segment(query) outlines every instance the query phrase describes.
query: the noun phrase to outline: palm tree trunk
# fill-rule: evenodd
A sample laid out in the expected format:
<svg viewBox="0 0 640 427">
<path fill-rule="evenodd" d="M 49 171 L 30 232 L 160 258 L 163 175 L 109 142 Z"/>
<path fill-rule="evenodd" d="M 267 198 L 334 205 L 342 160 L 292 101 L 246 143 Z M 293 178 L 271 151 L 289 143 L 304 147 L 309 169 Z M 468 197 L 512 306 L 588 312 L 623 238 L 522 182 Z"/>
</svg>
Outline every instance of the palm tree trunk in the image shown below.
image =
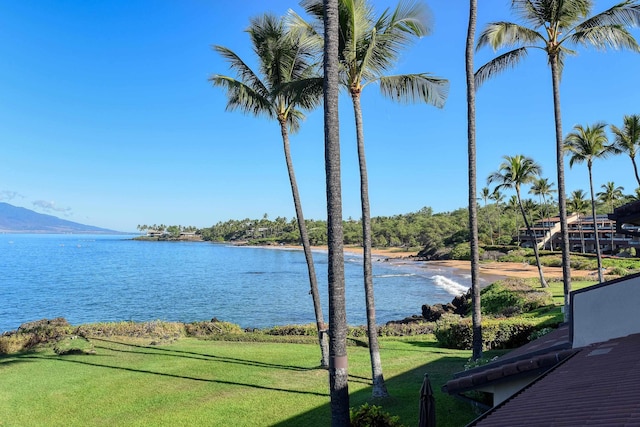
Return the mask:
<svg viewBox="0 0 640 427">
<path fill-rule="evenodd" d="M 368 177 L 367 173 L 362 116 L 359 91 L 352 91 L 352 97 L 356 126 L 358 159 L 359 159 L 363 238 L 363 268 L 367 321 L 367 330 L 368 334 L 373 386 L 372 393 L 373 397 L 387 397 L 388 395 L 383 375 L 377 335 L 377 331 L 371 255 L 372 238 L 371 233 L 370 205 L 368 191 Z"/>
<path fill-rule="evenodd" d="M 280 125 L 287 169 L 293 196 L 294 205 L 307 266 L 311 293 L 313 302 L 319 342 L 321 353 L 321 368 L 329 368 L 328 339 L 326 335 L 326 327 L 323 317 L 317 279 L 309 237 L 302 209 L 300 197 L 291 156 L 288 132 L 285 120 L 280 120 Z"/>
<path fill-rule="evenodd" d="M 519 186 L 516 186 L 516 192 L 520 208 L 527 231 L 530 237 L 533 248 L 540 280 L 541 287 L 545 288 L 549 286 L 548 285 L 544 278 L 543 272 L 541 266 L 537 245 L 537 241 L 532 231 L 525 211 L 521 199 L 520 194 L 520 190 Z"/>
<path fill-rule="evenodd" d="M 594 193 L 592 177 L 592 170 L 591 163 L 589 160 L 588 166 L 591 197 L 591 208 L 593 221 L 595 241 L 596 253 L 597 257 L 598 277 L 599 282 L 602 283 L 603 282 L 602 265 L 602 259 L 599 241 L 598 230 L 596 215 L 596 210 Z"/>
<path fill-rule="evenodd" d="M 563 274 L 564 298 L 564 320 L 569 321 L 570 303 L 569 296 L 571 289 L 570 250 L 568 228 L 566 202 L 565 182 L 564 175 L 564 153 L 562 127 L 560 100 L 560 73 L 558 62 L 557 54 L 549 54 L 552 78 L 554 109 L 556 145 L 556 159 L 558 186 L 558 196 L 561 233 L 562 264 Z"/>
<path fill-rule="evenodd" d="M 634 157 L 631 157 L 632 164 L 633 164 L 634 172 L 639 188 L 640 186 L 640 177 L 638 172 L 638 168 Z"/>
<path fill-rule="evenodd" d="M 482 357 L 481 302 L 479 279 L 479 247 L 477 205 L 475 201 L 477 180 L 476 131 L 475 90 L 474 67 L 474 51 L 477 14 L 477 0 L 469 0 L 469 18 L 465 52 L 467 95 L 468 146 L 469 192 L 468 191 L 471 268 L 472 296 L 472 357 L 475 361 Z M 489 216 L 491 239 L 493 245 L 493 233 Z"/>
<path fill-rule="evenodd" d="M 346 345 L 347 327 L 346 319 L 343 234 L 340 161 L 340 151 L 338 105 L 339 82 L 338 77 L 339 68 L 338 59 L 338 0 L 323 0 L 324 14 L 324 117 L 327 212 L 328 256 L 329 325 L 330 351 L 329 376 L 332 426 L 346 426 L 350 425 L 348 381 L 348 369 Z"/>
</svg>

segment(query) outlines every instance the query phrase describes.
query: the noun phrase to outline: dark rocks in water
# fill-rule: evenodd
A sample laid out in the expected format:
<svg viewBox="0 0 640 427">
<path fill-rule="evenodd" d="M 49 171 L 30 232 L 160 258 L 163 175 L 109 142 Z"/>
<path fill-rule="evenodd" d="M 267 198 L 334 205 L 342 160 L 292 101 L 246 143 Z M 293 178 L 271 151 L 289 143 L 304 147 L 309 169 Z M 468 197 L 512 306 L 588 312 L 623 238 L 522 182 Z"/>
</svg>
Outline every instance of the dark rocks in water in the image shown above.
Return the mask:
<svg viewBox="0 0 640 427">
<path fill-rule="evenodd" d="M 471 290 L 469 289 L 466 293 L 455 297 L 451 303 L 430 305 L 426 304 L 422 306 L 422 316 L 426 321 L 434 322 L 440 319 L 445 314 L 449 313 L 464 316 L 468 313 L 471 308 Z"/>
</svg>

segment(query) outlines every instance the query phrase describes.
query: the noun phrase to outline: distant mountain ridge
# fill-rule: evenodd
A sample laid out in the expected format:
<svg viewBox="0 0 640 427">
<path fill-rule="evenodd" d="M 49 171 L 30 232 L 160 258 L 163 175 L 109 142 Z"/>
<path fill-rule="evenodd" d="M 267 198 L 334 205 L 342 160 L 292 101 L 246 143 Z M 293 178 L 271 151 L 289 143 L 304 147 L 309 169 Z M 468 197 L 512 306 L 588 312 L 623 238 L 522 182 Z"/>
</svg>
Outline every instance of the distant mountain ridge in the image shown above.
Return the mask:
<svg viewBox="0 0 640 427">
<path fill-rule="evenodd" d="M 87 225 L 61 219 L 52 215 L 42 214 L 36 212 L 28 209 L 11 205 L 0 201 L 0 232 L 19 233 L 84 233 L 107 234 L 119 234 L 118 231 Z"/>
</svg>

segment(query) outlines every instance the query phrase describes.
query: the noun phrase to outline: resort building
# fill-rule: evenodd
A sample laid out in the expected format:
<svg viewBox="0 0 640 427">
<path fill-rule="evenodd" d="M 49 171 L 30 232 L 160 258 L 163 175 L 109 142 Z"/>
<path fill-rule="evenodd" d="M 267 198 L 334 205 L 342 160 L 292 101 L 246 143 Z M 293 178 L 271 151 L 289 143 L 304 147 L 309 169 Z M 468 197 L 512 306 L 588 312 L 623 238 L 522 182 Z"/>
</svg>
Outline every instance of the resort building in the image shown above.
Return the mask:
<svg viewBox="0 0 640 427">
<path fill-rule="evenodd" d="M 602 215 L 596 215 L 596 222 L 601 252 L 607 254 L 617 254 L 620 250 L 631 248 L 640 249 L 640 226 L 620 223 L 620 229 L 616 220 L 621 215 L 618 211 L 626 207 L 623 207 L 614 210 L 614 214 Z M 574 252 L 591 253 L 596 253 L 596 245 L 594 222 L 593 217 L 573 214 L 567 218 L 570 250 Z M 559 216 L 542 219 L 534 223 L 531 228 L 539 249 L 559 249 L 561 245 L 561 233 Z M 518 237 L 523 247 L 532 247 L 532 243 L 526 228 L 520 228 Z"/>
</svg>

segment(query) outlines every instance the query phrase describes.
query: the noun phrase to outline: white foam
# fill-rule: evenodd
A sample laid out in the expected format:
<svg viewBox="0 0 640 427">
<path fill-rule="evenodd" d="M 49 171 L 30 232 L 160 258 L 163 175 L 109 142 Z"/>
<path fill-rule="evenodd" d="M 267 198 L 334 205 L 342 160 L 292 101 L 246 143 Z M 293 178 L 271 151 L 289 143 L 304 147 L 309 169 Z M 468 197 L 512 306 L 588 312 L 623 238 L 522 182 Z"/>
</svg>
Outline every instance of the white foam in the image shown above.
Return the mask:
<svg viewBox="0 0 640 427">
<path fill-rule="evenodd" d="M 411 277 L 416 275 L 412 273 L 399 273 L 397 274 L 388 274 L 376 275 L 373 277 L 378 278 L 382 278 L 401 277 Z"/>
<path fill-rule="evenodd" d="M 458 296 L 458 295 L 466 293 L 468 289 L 468 287 L 460 284 L 451 279 L 440 275 L 436 275 L 431 278 L 435 284 L 437 286 L 454 296 Z"/>
</svg>

